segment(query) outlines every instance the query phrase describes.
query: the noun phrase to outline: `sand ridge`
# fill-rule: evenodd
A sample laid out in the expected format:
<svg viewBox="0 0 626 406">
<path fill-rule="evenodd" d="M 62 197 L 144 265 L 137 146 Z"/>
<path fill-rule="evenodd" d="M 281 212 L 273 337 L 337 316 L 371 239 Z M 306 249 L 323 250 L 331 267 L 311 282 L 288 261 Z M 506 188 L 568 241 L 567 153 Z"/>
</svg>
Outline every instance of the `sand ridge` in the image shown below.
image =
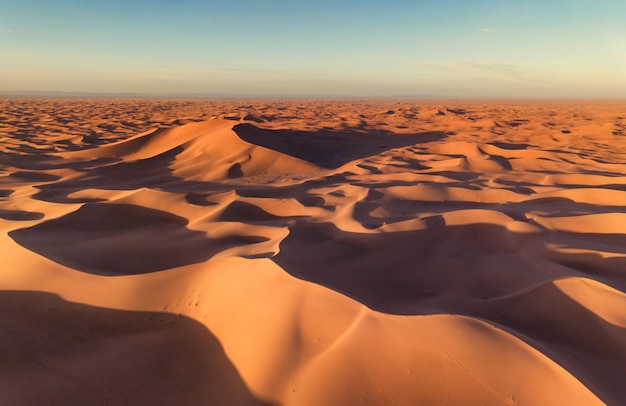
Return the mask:
<svg viewBox="0 0 626 406">
<path fill-rule="evenodd" d="M 624 105 L 616 102 L 530 102 L 371 100 L 279 100 L 11 99 L 0 99 L 0 250 L 3 254 L 0 299 L 8 310 L 1 316 L 3 356 L 9 363 L 2 375 L 17 374 L 6 385 L 3 401 L 34 404 L 53 393 L 59 405 L 68 399 L 119 404 L 148 401 L 153 394 L 130 393 L 113 368 L 86 374 L 87 369 L 122 354 L 137 343 L 137 334 L 149 337 L 154 346 L 129 361 L 124 373 L 137 385 L 168 388 L 160 400 L 167 404 L 185 390 L 186 403 L 319 405 L 324 404 L 618 404 L 626 395 L 621 379 L 626 363 L 625 333 L 626 251 L 626 142 Z M 195 343 L 181 356 L 162 349 L 185 345 L 187 339 Z M 169 363 L 185 370 L 182 378 L 165 374 Z M 27 382 L 42 383 L 28 398 L 22 396 Z M 223 374 L 224 382 L 200 388 L 214 374 Z M 164 359 L 149 361 L 149 351 L 166 354 Z"/>
</svg>

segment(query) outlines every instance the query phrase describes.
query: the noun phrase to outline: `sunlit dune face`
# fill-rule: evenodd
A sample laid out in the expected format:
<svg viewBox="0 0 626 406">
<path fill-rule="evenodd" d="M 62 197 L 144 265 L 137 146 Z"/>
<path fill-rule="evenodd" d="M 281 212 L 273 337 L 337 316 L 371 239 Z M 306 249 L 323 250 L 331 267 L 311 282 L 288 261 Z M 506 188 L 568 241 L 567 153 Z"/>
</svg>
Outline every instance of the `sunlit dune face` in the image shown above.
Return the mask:
<svg viewBox="0 0 626 406">
<path fill-rule="evenodd" d="M 626 282 L 623 273 L 626 268 L 626 106 L 617 102 L 495 102 L 483 100 L 291 100 L 1 99 L 0 104 L 0 284 L 4 306 L 4 372 L 10 378 L 0 398 L 6 404 L 27 399 L 47 399 L 52 392 L 59 403 L 151 403 L 158 391 L 157 403 L 322 405 L 327 404 L 619 404 L 626 394 L 622 379 L 626 356 Z"/>
</svg>

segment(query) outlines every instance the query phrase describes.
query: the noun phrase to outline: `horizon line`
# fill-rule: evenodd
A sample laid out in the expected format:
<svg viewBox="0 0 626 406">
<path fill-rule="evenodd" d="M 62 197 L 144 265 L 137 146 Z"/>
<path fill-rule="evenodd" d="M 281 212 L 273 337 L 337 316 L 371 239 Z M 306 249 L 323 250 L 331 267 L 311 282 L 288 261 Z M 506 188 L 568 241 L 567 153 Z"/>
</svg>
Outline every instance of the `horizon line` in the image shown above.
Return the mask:
<svg viewBox="0 0 626 406">
<path fill-rule="evenodd" d="M 155 93 L 133 92 L 104 92 L 68 91 L 23 90 L 17 91 L 0 91 L 0 97 L 44 97 L 93 98 L 134 98 L 157 99 L 162 98 L 183 99 L 187 98 L 194 99 L 322 99 L 401 100 L 419 99 L 424 100 L 433 99 L 446 100 L 543 100 L 547 101 L 554 100 L 598 100 L 615 101 L 626 100 L 626 96 L 620 97 L 576 96 L 482 96 L 460 96 L 421 94 L 410 95 L 348 95 L 318 95 L 272 94 L 265 95 L 261 94 L 219 93 Z"/>
</svg>

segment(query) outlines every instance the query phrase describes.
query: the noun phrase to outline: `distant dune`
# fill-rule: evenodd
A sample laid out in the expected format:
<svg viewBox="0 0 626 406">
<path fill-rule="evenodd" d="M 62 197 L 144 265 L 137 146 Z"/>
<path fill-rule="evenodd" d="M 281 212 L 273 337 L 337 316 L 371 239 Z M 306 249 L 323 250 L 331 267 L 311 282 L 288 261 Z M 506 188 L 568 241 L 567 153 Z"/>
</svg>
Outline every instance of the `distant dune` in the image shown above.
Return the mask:
<svg viewBox="0 0 626 406">
<path fill-rule="evenodd" d="M 44 99 L 0 98 L 0 329 L 0 404 L 371 405 L 568 405 L 623 404 L 626 394 L 626 104 L 603 102 L 524 102 L 380 100 L 376 101 L 272 100 Z"/>
</svg>

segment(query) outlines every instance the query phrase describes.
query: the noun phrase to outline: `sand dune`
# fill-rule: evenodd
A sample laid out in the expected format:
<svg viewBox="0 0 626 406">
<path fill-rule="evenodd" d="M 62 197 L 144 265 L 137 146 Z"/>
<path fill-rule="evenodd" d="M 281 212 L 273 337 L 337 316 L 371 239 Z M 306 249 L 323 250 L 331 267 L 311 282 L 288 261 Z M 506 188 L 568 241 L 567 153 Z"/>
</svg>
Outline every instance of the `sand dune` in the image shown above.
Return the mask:
<svg viewBox="0 0 626 406">
<path fill-rule="evenodd" d="M 626 371 L 626 140 L 623 130 L 624 105 L 614 102 L 558 102 L 414 101 L 247 101 L 2 99 L 0 113 L 0 289 L 2 404 L 282 404 L 286 405 L 361 404 L 477 404 L 564 405 L 621 404 L 626 395 L 622 377 Z"/>
</svg>

